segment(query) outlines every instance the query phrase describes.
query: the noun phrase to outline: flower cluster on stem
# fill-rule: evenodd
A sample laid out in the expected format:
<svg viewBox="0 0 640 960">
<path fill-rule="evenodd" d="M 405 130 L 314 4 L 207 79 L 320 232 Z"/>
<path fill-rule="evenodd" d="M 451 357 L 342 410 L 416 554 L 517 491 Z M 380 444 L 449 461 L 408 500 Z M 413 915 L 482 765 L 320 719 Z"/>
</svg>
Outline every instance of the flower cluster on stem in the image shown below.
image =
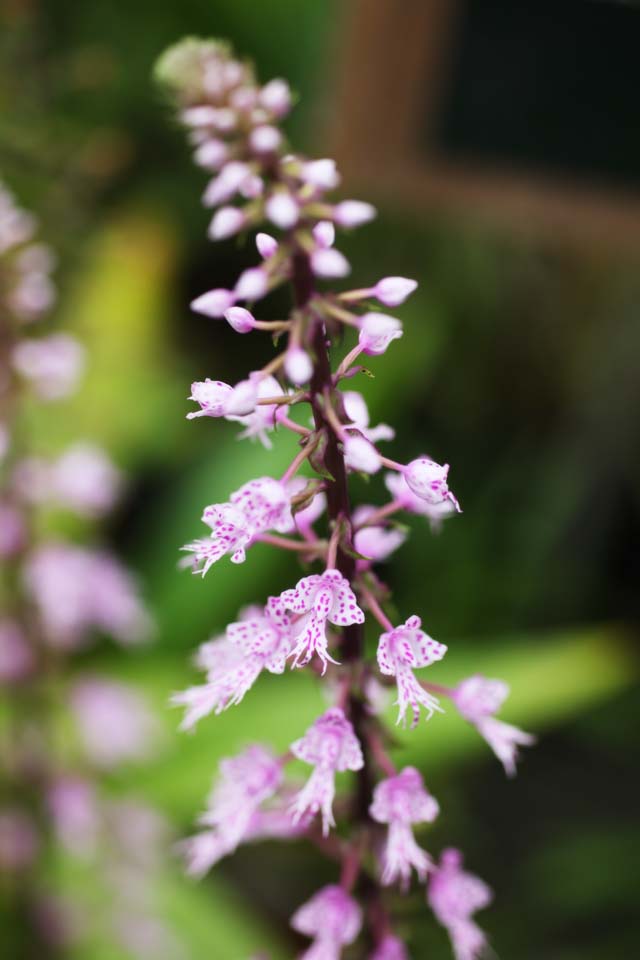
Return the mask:
<svg viewBox="0 0 640 960">
<path fill-rule="evenodd" d="M 55 259 L 47 247 L 34 239 L 36 223 L 0 183 L 0 691 L 6 698 L 11 736 L 3 737 L 0 813 L 0 892 L 18 921 L 2 938 L 8 956 L 57 956 L 90 932 L 78 905 L 67 901 L 51 883 L 53 858 L 68 856 L 112 879 L 111 901 L 102 914 L 113 936 L 130 955 L 143 956 L 132 945 L 142 926 L 160 922 L 146 906 L 134 906 L 115 878 L 128 873 L 140 899 L 147 898 L 149 863 L 157 861 L 165 841 L 163 824 L 152 809 L 102 795 L 101 773 L 147 756 L 157 740 L 156 719 L 136 689 L 95 674 L 84 674 L 72 665 L 72 655 L 85 650 L 101 633 L 124 645 L 138 643 L 148 635 L 151 624 L 133 577 L 110 551 L 42 534 L 37 511 L 65 511 L 92 521 L 100 518 L 114 505 L 123 483 L 121 474 L 101 449 L 86 441 L 75 444 L 51 460 L 27 445 L 21 417 L 25 404 L 49 405 L 69 395 L 78 384 L 85 364 L 85 350 L 71 335 L 53 330 L 47 313 L 56 300 L 51 274 Z M 52 734 L 60 716 L 74 733 L 69 744 Z"/>
<path fill-rule="evenodd" d="M 200 873 L 244 842 L 268 835 L 308 837 L 336 855 L 343 865 L 336 883 L 322 888 L 293 914 L 292 928 L 312 941 L 301 957 L 335 959 L 356 939 L 371 960 L 407 958 L 408 951 L 393 929 L 383 888 L 394 884 L 407 891 L 414 871 L 438 920 L 448 928 L 458 960 L 478 957 L 485 943 L 469 916 L 489 900 L 477 894 L 484 885 L 463 884 L 458 862 L 446 853 L 439 868 L 415 839 L 413 826 L 432 822 L 440 810 L 416 768 L 396 769 L 388 749 L 390 737 L 371 698 L 377 684 L 396 686 L 399 724 L 444 711 L 437 693 L 447 696 L 483 735 L 511 773 L 517 744 L 529 743 L 529 736 L 494 719 L 480 680 L 463 682 L 455 691 L 425 683 L 422 671 L 443 658 L 448 648 L 425 633 L 417 614 L 396 625 L 385 613 L 388 591 L 377 566 L 402 545 L 406 535 L 395 522 L 401 511 L 424 515 L 434 530 L 462 509 L 449 486 L 449 466 L 422 454 L 405 464 L 391 459 L 380 445 L 394 439 L 394 430 L 385 423 L 371 428 L 365 400 L 354 387 L 364 358 L 381 358 L 403 334 L 402 319 L 383 310 L 399 308 L 418 286 L 413 279 L 389 275 L 365 288 L 331 291 L 324 281 L 347 278 L 351 265 L 335 245 L 337 231 L 356 228 L 376 217 L 374 206 L 361 200 L 332 200 L 341 179 L 334 160 L 291 153 L 279 125 L 293 103 L 287 83 L 278 78 L 261 87 L 248 63 L 238 61 L 223 42 L 189 39 L 169 49 L 158 62 L 157 75 L 174 97 L 198 165 L 211 176 L 203 195 L 204 206 L 213 210 L 208 237 L 254 236 L 256 259 L 231 286 L 201 292 L 190 304 L 195 313 L 215 321 L 226 321 L 240 336 L 262 331 L 272 336 L 278 351 L 273 359 L 235 385 L 214 378 L 192 384 L 190 399 L 199 406 L 187 418 L 223 418 L 241 423 L 244 437 L 256 437 L 270 447 L 274 431 L 293 431 L 301 448 L 283 476 L 249 479 L 223 502 L 205 507 L 201 518 L 210 532 L 186 545 L 190 567 L 203 575 L 225 557 L 242 564 L 256 541 L 294 552 L 317 568 L 255 608 L 245 611 L 218 637 L 203 644 L 198 657 L 206 682 L 175 695 L 172 702 L 186 708 L 182 727 L 190 728 L 207 713 L 218 713 L 243 700 L 264 670 L 281 674 L 286 667 L 313 668 L 330 682 L 336 700 L 278 759 L 258 744 L 224 764 L 203 823 L 210 827 L 184 844 L 190 871 Z M 383 471 L 391 500 L 381 505 L 351 505 L 349 476 Z M 259 320 L 261 299 L 285 284 L 291 288 L 290 316 L 278 321 Z M 377 663 L 366 659 L 364 643 L 365 620 L 378 628 Z M 299 786 L 285 769 L 296 758 L 313 768 L 307 782 Z M 336 801 L 337 781 L 351 771 L 353 793 Z M 338 815 L 344 828 L 338 846 L 328 844 Z M 305 462 L 316 473 L 314 478 L 299 476 Z M 324 533 L 315 529 L 325 512 Z"/>
</svg>

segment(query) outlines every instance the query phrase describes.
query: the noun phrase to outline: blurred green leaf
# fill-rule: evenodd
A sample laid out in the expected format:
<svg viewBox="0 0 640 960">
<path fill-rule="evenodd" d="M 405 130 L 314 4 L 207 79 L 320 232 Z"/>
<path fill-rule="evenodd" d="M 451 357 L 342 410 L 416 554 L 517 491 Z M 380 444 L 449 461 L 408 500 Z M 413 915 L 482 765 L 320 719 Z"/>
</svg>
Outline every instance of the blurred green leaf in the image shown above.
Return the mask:
<svg viewBox="0 0 640 960">
<path fill-rule="evenodd" d="M 529 645 L 513 647 L 494 641 L 480 649 L 463 644 L 451 650 L 447 660 L 427 672 L 434 682 L 452 684 L 473 671 L 503 678 L 511 685 L 513 695 L 503 710 L 503 718 L 540 735 L 610 697 L 634 681 L 638 671 L 627 638 L 621 630 L 604 627 L 597 631 L 589 630 L 529 638 Z M 141 790 L 179 820 L 189 821 L 200 808 L 219 760 L 255 740 L 268 742 L 283 752 L 326 706 L 319 684 L 309 671 L 294 671 L 279 677 L 263 676 L 238 708 L 233 708 L 216 717 L 204 718 L 192 734 L 167 733 L 171 743 L 161 763 L 122 776 L 121 785 Z M 395 729 L 399 745 L 395 754 L 399 763 L 413 763 L 424 769 L 427 757 L 429 772 L 459 764 L 473 754 L 495 761 L 485 743 L 445 702 L 446 714 L 421 723 L 415 730 Z M 183 659 L 167 656 L 130 660 L 118 670 L 118 676 L 139 683 L 165 712 L 168 730 L 176 729 L 180 715 L 165 706 L 168 695 L 190 683 Z M 389 721 L 393 723 L 397 712 L 389 710 Z M 608 655 L 602 656 L 603 644 Z"/>
<path fill-rule="evenodd" d="M 167 224 L 141 214 L 125 212 L 112 220 L 88 245 L 81 273 L 59 309 L 58 326 L 77 335 L 87 350 L 87 370 L 79 392 L 43 416 L 41 407 L 35 404 L 28 412 L 27 425 L 35 450 L 51 454 L 68 444 L 84 437 L 103 445 L 121 465 L 134 467 L 166 454 L 171 436 L 175 436 L 181 422 L 175 413 L 183 399 L 170 349 L 168 321 L 171 315 L 172 274 L 176 248 Z"/>
</svg>

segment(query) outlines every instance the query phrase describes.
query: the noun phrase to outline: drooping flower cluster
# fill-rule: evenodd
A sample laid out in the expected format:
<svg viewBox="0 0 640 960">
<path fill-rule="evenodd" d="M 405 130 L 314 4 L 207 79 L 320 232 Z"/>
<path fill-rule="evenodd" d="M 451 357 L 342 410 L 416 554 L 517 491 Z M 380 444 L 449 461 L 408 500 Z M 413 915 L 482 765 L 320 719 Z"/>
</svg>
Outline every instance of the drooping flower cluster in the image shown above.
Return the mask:
<svg viewBox="0 0 640 960">
<path fill-rule="evenodd" d="M 79 909 L 64 901 L 48 880 L 52 855 L 62 852 L 95 868 L 113 899 L 104 916 L 125 950 L 140 925 L 156 924 L 167 943 L 169 935 L 147 904 L 133 904 L 122 888 L 125 875 L 143 898 L 150 898 L 149 871 L 165 844 L 164 827 L 152 810 L 102 795 L 100 772 L 146 757 L 158 742 L 157 721 L 136 689 L 96 675 L 86 676 L 68 669 L 70 654 L 93 643 L 100 632 L 125 645 L 147 637 L 151 624 L 131 575 L 111 552 L 59 539 L 41 538 L 38 511 L 68 511 L 91 520 L 99 518 L 113 506 L 122 487 L 122 476 L 102 450 L 90 443 L 77 443 L 53 459 L 44 459 L 28 446 L 21 430 L 22 399 L 48 404 L 70 394 L 84 370 L 85 348 L 63 332 L 37 333 L 56 297 L 50 274 L 55 260 L 45 245 L 34 242 L 35 220 L 16 205 L 8 191 L 0 184 L 0 687 L 10 709 L 12 734 L 3 758 L 11 805 L 0 805 L 0 874 L 23 892 L 29 949 L 36 955 L 59 954 L 61 935 L 84 936 Z M 74 733 L 64 745 L 52 737 L 52 709 L 65 716 L 65 728 Z M 56 674 L 53 684 L 47 673 L 55 660 Z M 40 871 L 40 856 L 50 866 Z"/>
<path fill-rule="evenodd" d="M 486 943 L 470 915 L 489 901 L 488 887 L 465 874 L 450 850 L 437 867 L 413 835 L 414 826 L 434 821 L 440 810 L 414 766 L 397 771 L 387 751 L 388 735 L 382 720 L 386 684 L 397 687 L 398 723 L 444 711 L 435 693 L 448 698 L 491 745 L 511 773 L 517 746 L 532 742 L 531 737 L 493 717 L 507 691 L 503 685 L 474 676 L 453 689 L 427 682 L 416 672 L 441 661 L 448 647 L 424 633 L 419 615 L 395 627 L 384 611 L 388 593 L 379 568 L 406 539 L 407 531 L 394 523 L 400 511 L 425 516 L 434 532 L 461 508 L 449 485 L 449 466 L 423 454 L 405 465 L 389 458 L 378 446 L 396 435 L 387 423 L 372 427 L 365 400 L 353 386 L 361 355 L 380 359 L 403 334 L 402 321 L 381 308 L 396 309 L 416 290 L 416 281 L 399 276 L 386 277 L 365 288 L 327 292 L 321 281 L 346 278 L 351 266 L 336 244 L 336 230 L 354 228 L 372 219 L 377 211 L 365 201 L 331 199 L 341 180 L 334 160 L 291 154 L 278 125 L 293 102 L 286 81 L 277 79 L 260 87 L 249 64 L 235 60 L 225 43 L 190 39 L 172 48 L 159 60 L 157 75 L 174 96 L 198 165 L 211 174 L 202 203 L 213 212 L 208 233 L 213 241 L 256 230 L 265 222 L 278 233 L 256 232 L 256 255 L 232 286 L 200 292 L 190 306 L 201 317 L 225 320 L 239 336 L 260 330 L 272 334 L 281 351 L 264 367 L 234 386 L 216 377 L 192 383 L 190 398 L 200 408 L 186 413 L 189 420 L 220 418 L 240 422 L 245 437 L 257 437 L 269 447 L 274 429 L 294 432 L 300 449 L 283 476 L 248 480 L 224 502 L 207 506 L 202 517 L 211 535 L 188 543 L 189 567 L 203 575 L 227 554 L 233 563 L 245 562 L 250 545 L 263 541 L 320 566 L 261 607 L 252 607 L 200 649 L 196 663 L 205 673 L 205 682 L 173 696 L 173 702 L 186 708 L 182 726 L 190 729 L 201 717 L 239 703 L 264 671 L 282 675 L 286 666 L 318 669 L 335 701 L 279 758 L 258 743 L 221 764 L 221 775 L 201 822 L 206 829 L 184 843 L 189 870 L 199 875 L 242 843 L 264 836 L 306 836 L 325 845 L 338 816 L 345 823 L 337 848 L 342 867 L 339 883 L 322 888 L 293 914 L 292 927 L 313 941 L 301 956 L 309 960 L 334 960 L 359 936 L 365 919 L 356 899 L 361 874 L 376 897 L 366 919 L 373 960 L 408 960 L 408 950 L 392 929 L 381 888 L 396 884 L 407 891 L 414 870 L 436 917 L 449 931 L 457 960 L 475 960 Z M 389 500 L 382 505 L 350 507 L 349 474 L 378 474 L 384 467 Z M 259 300 L 289 282 L 295 304 L 287 320 L 259 320 Z M 365 656 L 364 629 L 366 615 L 380 626 L 376 662 Z M 303 786 L 284 773 L 292 758 L 313 767 Z M 357 783 L 349 797 L 336 797 L 337 774 L 348 773 Z M 320 537 L 313 527 L 326 509 L 326 536 Z M 296 408 L 306 405 L 311 413 L 295 420 Z M 333 364 L 345 334 L 347 351 Z M 303 476 L 305 462 L 316 477 Z"/>
</svg>

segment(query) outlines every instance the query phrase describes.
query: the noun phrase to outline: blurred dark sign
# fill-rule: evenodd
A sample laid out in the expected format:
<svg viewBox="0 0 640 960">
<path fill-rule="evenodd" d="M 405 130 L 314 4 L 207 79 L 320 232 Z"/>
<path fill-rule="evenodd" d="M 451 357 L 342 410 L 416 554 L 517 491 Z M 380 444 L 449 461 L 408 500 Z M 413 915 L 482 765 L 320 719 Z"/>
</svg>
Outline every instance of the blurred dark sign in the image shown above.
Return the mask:
<svg viewBox="0 0 640 960">
<path fill-rule="evenodd" d="M 637 83 L 640 72 L 640 9 L 638 5 L 607 0 L 351 0 L 345 25 L 334 133 L 335 152 L 347 175 L 418 209 L 422 206 L 456 208 L 466 215 L 500 220 L 512 227 L 616 245 L 640 242 L 640 114 Z"/>
</svg>

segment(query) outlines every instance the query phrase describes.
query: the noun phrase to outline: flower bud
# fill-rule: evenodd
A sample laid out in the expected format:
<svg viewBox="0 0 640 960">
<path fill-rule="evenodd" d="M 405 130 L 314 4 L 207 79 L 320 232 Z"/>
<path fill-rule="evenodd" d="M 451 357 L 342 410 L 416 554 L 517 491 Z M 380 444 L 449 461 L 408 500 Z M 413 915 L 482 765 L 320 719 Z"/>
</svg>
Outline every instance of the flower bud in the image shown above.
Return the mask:
<svg viewBox="0 0 640 960">
<path fill-rule="evenodd" d="M 286 230 L 291 229 L 298 222 L 299 216 L 299 210 L 298 205 L 294 199 L 289 193 L 280 191 L 272 195 L 267 201 L 265 208 L 265 212 L 268 219 L 281 229 Z"/>
<path fill-rule="evenodd" d="M 426 457 L 421 457 L 410 462 L 404 469 L 404 476 L 408 485 L 413 492 L 417 496 L 431 504 L 438 504 L 451 497 L 450 496 L 447 480 L 449 469 L 449 464 L 440 465 Z"/>
<path fill-rule="evenodd" d="M 206 293 L 196 298 L 191 302 L 190 306 L 193 311 L 212 318 L 219 318 L 223 317 L 228 309 L 234 304 L 236 297 L 233 292 L 223 288 L 217 288 Z"/>
<path fill-rule="evenodd" d="M 218 112 L 213 106 L 196 106 L 185 109 L 180 115 L 181 122 L 186 126 L 199 128 L 198 127 L 214 126 Z"/>
<path fill-rule="evenodd" d="M 229 102 L 233 109 L 245 112 L 252 110 L 256 105 L 258 98 L 258 92 L 255 87 L 240 87 L 232 91 L 229 98 Z"/>
<path fill-rule="evenodd" d="M 310 260 L 311 268 L 314 274 L 321 277 L 330 278 L 337 278 L 346 276 L 350 271 L 350 265 L 344 255 L 334 248 L 318 248 L 311 253 Z"/>
<path fill-rule="evenodd" d="M 377 211 L 371 204 L 365 202 L 354 200 L 346 200 L 336 205 L 333 209 L 333 219 L 335 223 L 344 228 L 351 228 L 359 226 L 368 222 L 375 218 Z"/>
<path fill-rule="evenodd" d="M 251 150 L 258 154 L 268 154 L 276 152 L 279 148 L 282 142 L 282 136 L 279 130 L 275 127 L 268 125 L 262 125 L 253 129 L 249 136 L 249 145 Z"/>
<path fill-rule="evenodd" d="M 313 365 L 309 356 L 306 351 L 299 347 L 294 347 L 287 350 L 284 366 L 285 372 L 290 382 L 297 386 L 299 386 L 309 382 L 313 373 Z"/>
<path fill-rule="evenodd" d="M 228 151 L 226 144 L 220 140 L 211 138 L 203 141 L 197 148 L 194 153 L 194 160 L 197 165 L 207 170 L 214 171 L 220 169 L 227 159 Z"/>
<path fill-rule="evenodd" d="M 401 323 L 398 319 L 378 312 L 370 312 L 360 317 L 360 328 L 359 343 L 367 355 L 380 355 L 384 353 L 389 345 L 393 340 L 401 337 L 403 332 Z"/>
<path fill-rule="evenodd" d="M 239 193 L 247 199 L 254 199 L 262 195 L 264 191 L 264 183 L 261 177 L 251 173 L 242 183 L 239 188 Z"/>
<path fill-rule="evenodd" d="M 218 132 L 227 134 L 232 132 L 235 128 L 237 124 L 237 117 L 235 111 L 229 108 L 218 108 L 213 111 L 212 125 Z"/>
<path fill-rule="evenodd" d="M 245 226 L 246 222 L 245 214 L 237 208 L 228 206 L 220 208 L 213 218 L 209 227 L 208 236 L 213 240 L 220 240 L 225 239 L 239 232 Z"/>
<path fill-rule="evenodd" d="M 252 173 L 251 169 L 247 164 L 233 161 L 228 163 L 223 167 L 218 176 L 211 180 L 203 194 L 202 201 L 205 207 L 212 207 L 227 201 L 237 193 L 244 181 L 248 179 Z"/>
<path fill-rule="evenodd" d="M 336 168 L 336 164 L 334 160 L 326 158 L 313 161 L 307 162 L 302 165 L 301 177 L 306 184 L 316 187 L 322 190 L 330 190 L 336 188 L 340 182 L 340 177 Z"/>
<path fill-rule="evenodd" d="M 326 249 L 333 246 L 335 239 L 335 229 L 332 221 L 320 221 L 315 226 L 312 231 L 313 238 L 317 246 Z"/>
<path fill-rule="evenodd" d="M 268 275 L 264 269 L 258 267 L 246 270 L 241 274 L 236 284 L 235 291 L 236 298 L 250 301 L 258 299 L 264 296 L 268 289 Z"/>
<path fill-rule="evenodd" d="M 288 113 L 291 106 L 291 91 L 286 81 L 278 78 L 270 81 L 260 90 L 259 97 L 259 101 L 263 108 L 268 111 L 276 117 L 280 117 Z"/>
<path fill-rule="evenodd" d="M 237 333 L 246 334 L 255 328 L 255 319 L 249 311 L 241 307 L 233 306 L 225 312 L 225 318 L 229 324 Z"/>
<path fill-rule="evenodd" d="M 398 277 L 386 277 L 379 281 L 372 290 L 372 295 L 387 307 L 394 307 L 403 303 L 407 298 L 417 287 L 417 282 L 408 278 Z"/>
<path fill-rule="evenodd" d="M 217 417 L 223 416 L 228 412 L 227 407 L 229 401 L 233 394 L 233 389 L 230 385 L 220 381 L 214 381 L 208 378 L 202 382 L 195 382 L 191 384 L 191 394 L 189 399 L 195 401 L 201 407 L 200 411 L 191 412 L 186 415 L 187 419 L 194 419 L 202 416 Z"/>
<path fill-rule="evenodd" d="M 263 259 L 268 259 L 273 256 L 274 256 L 278 249 L 278 244 L 276 240 L 268 234 L 261 232 L 256 235 L 256 245 L 258 252 Z"/>
</svg>

